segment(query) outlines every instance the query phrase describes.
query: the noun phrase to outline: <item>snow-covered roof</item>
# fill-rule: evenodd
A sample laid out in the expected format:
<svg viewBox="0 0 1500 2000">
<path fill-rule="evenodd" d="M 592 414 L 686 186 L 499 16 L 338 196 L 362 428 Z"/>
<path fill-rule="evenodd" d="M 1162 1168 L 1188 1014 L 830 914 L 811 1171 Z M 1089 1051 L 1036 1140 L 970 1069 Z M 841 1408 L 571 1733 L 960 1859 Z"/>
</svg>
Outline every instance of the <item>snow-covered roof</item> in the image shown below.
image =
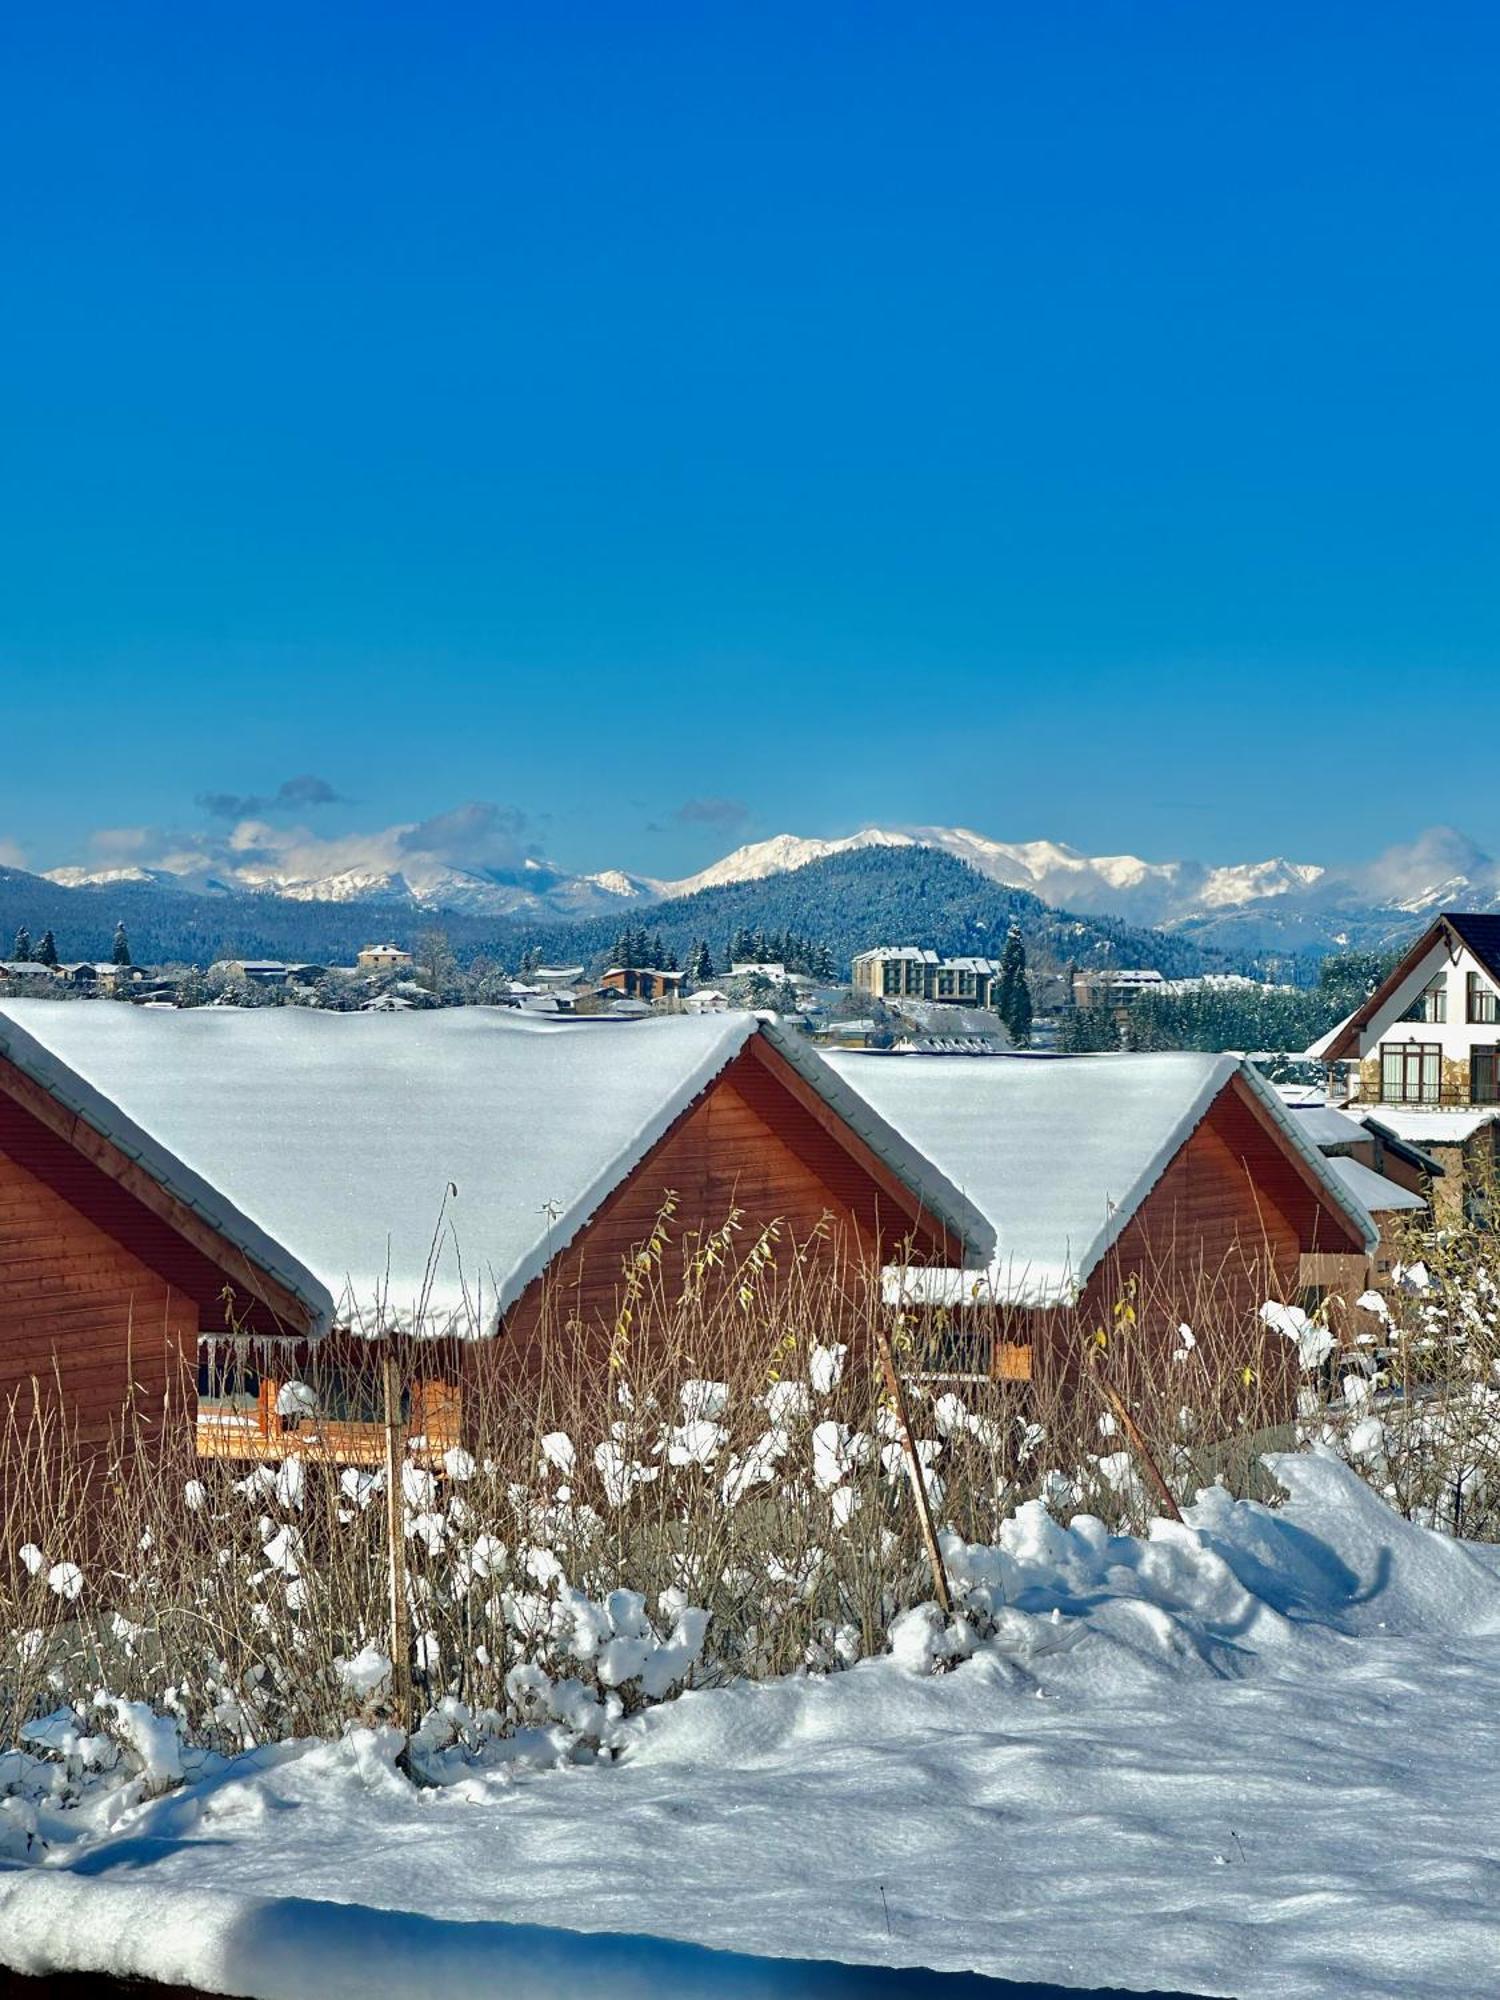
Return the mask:
<svg viewBox="0 0 1500 2000">
<path fill-rule="evenodd" d="M 983 1218 L 796 1037 L 747 1013 L 662 1017 L 615 1025 L 476 1007 L 398 1014 L 67 1007 L 20 999 L 0 1003 L 0 1051 L 304 1300 L 315 1322 L 486 1333 L 710 1082 L 756 1034 L 763 1034 L 926 1205 L 967 1243 L 989 1243 Z"/>
<path fill-rule="evenodd" d="M 1409 1190 L 1354 1159 L 1342 1156 L 1331 1156 L 1328 1163 L 1333 1172 L 1363 1206 L 1373 1214 L 1384 1212 L 1420 1210 L 1427 1206 L 1422 1196 Z"/>
<path fill-rule="evenodd" d="M 1451 1110 L 1419 1106 L 1381 1103 L 1369 1107 L 1367 1123 L 1419 1146 L 1463 1143 L 1484 1127 L 1500 1117 L 1500 1105 Z"/>
<path fill-rule="evenodd" d="M 1022 1306 L 1070 1303 L 1226 1085 L 1239 1074 L 1373 1248 L 1378 1236 L 1371 1218 L 1257 1071 L 1234 1056 L 1187 1053 L 1099 1055 L 1039 1060 L 1011 1056 L 979 1061 L 967 1056 L 884 1055 L 830 1051 L 825 1060 L 975 1204 L 995 1230 L 996 1250 L 983 1295 Z"/>
<path fill-rule="evenodd" d="M 1320 1150 L 1326 1152 L 1370 1141 L 1371 1135 L 1361 1121 L 1346 1112 L 1323 1103 L 1313 1105 L 1287 1105 L 1298 1130 Z"/>
</svg>

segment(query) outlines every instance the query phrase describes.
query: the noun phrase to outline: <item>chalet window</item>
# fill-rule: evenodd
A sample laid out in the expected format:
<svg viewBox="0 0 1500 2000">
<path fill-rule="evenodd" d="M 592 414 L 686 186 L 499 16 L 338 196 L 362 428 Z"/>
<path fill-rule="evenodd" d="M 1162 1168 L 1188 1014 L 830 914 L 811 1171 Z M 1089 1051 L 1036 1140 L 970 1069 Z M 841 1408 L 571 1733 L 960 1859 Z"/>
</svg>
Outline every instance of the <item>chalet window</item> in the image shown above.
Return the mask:
<svg viewBox="0 0 1500 2000">
<path fill-rule="evenodd" d="M 1500 1047 L 1475 1048 L 1471 1053 L 1471 1101 L 1477 1104 L 1500 1103 Z"/>
<path fill-rule="evenodd" d="M 1467 976 L 1467 1020 L 1471 1023 L 1500 1023 L 1500 993 L 1477 973 L 1470 971 Z"/>
<path fill-rule="evenodd" d="M 1381 1085 L 1382 1101 L 1389 1103 L 1439 1103 L 1441 1091 L 1441 1045 L 1407 1043 L 1381 1045 L 1382 1068 Z"/>
<path fill-rule="evenodd" d="M 1439 973 L 1423 990 L 1404 1016 L 1403 1020 L 1437 1024 L 1447 1022 L 1447 985 L 1445 973 Z"/>
<path fill-rule="evenodd" d="M 261 1383 L 259 1371 L 242 1355 L 237 1355 L 233 1344 L 202 1342 L 199 1348 L 197 1391 L 200 1414 L 221 1417 L 240 1416 L 258 1413 Z"/>
<path fill-rule="evenodd" d="M 284 1417 L 283 1429 L 289 1433 L 304 1426 L 315 1431 L 322 1424 L 384 1425 L 385 1415 L 382 1378 L 378 1367 L 349 1370 L 320 1364 L 315 1369 L 314 1385 L 317 1402 L 316 1410 L 303 1413 L 291 1412 Z M 403 1386 L 401 1401 L 402 1424 L 409 1422 L 411 1410 L 411 1390 Z"/>
<path fill-rule="evenodd" d="M 942 1310 L 914 1314 L 914 1340 L 910 1368 L 913 1379 L 944 1381 L 984 1381 L 990 1377 L 994 1346 L 993 1327 L 977 1325 Z"/>
</svg>

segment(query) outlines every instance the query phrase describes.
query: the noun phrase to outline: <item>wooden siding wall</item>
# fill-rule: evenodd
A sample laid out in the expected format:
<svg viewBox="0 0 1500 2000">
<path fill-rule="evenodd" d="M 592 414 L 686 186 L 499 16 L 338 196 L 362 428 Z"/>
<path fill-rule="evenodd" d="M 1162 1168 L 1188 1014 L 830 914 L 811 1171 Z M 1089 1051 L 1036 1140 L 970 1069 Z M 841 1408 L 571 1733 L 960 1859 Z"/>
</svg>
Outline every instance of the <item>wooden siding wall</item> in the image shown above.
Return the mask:
<svg viewBox="0 0 1500 2000">
<path fill-rule="evenodd" d="M 1268 1296 L 1295 1302 L 1308 1259 L 1364 1260 L 1366 1252 L 1353 1223 L 1316 1187 L 1236 1081 L 1225 1088 L 1125 1229 L 1085 1290 L 1079 1309 L 1085 1324 L 1111 1325 L 1114 1302 L 1133 1278 L 1146 1305 L 1135 1338 L 1170 1347 L 1179 1321 L 1193 1322 L 1207 1291 L 1213 1298 L 1209 1320 L 1226 1330 L 1250 1327 Z M 1285 1374 L 1276 1387 L 1290 1410 L 1295 1381 L 1289 1344 Z M 1198 1316 L 1200 1342 L 1215 1329 Z"/>
<path fill-rule="evenodd" d="M 1261 1178 L 1251 1179 L 1242 1155 L 1226 1139 L 1213 1112 L 1192 1135 L 1120 1237 L 1114 1251 L 1088 1286 L 1085 1297 L 1096 1310 L 1132 1276 L 1145 1288 L 1165 1291 L 1185 1315 L 1206 1273 L 1215 1280 L 1226 1301 L 1253 1311 L 1263 1300 L 1268 1262 L 1287 1297 L 1296 1286 L 1303 1238 Z"/>
<path fill-rule="evenodd" d="M 617 1313 L 625 1259 L 649 1238 L 668 1189 L 678 1198 L 670 1229 L 675 1247 L 718 1230 L 737 1206 L 744 1214 L 739 1246 L 747 1250 L 759 1227 L 774 1220 L 783 1224 L 782 1258 L 831 1217 L 830 1266 L 837 1255 L 855 1261 L 895 1254 L 909 1238 L 918 1261 L 943 1261 L 958 1253 L 937 1224 L 919 1220 L 909 1195 L 904 1204 L 801 1100 L 794 1086 L 752 1044 L 721 1076 L 550 1267 L 546 1282 L 551 1311 L 593 1329 L 607 1329 Z M 509 1371 L 535 1360 L 534 1346 L 543 1314 L 543 1285 L 538 1282 L 510 1313 L 496 1359 Z"/>
<path fill-rule="evenodd" d="M 153 1270 L 7 1152 L 0 1149 L 0 1403 L 16 1396 L 23 1411 L 31 1407 L 33 1377 L 43 1398 L 54 1399 L 60 1389 L 67 1418 L 85 1447 L 103 1446 L 133 1395 L 139 1415 L 148 1422 L 160 1410 L 170 1381 L 193 1352 L 198 1323 L 198 1305 L 186 1292 Z"/>
<path fill-rule="evenodd" d="M 8 1090 L 9 1079 L 0 1074 L 0 1157 L 22 1168 L 117 1243 L 128 1245 L 131 1253 L 199 1306 L 205 1327 L 218 1328 L 227 1325 L 224 1293 L 233 1292 L 235 1320 L 248 1330 L 269 1335 L 287 1331 L 275 1314 L 208 1254 L 61 1135 L 49 1127 Z M 300 1317 L 290 1330 L 302 1330 Z"/>
</svg>

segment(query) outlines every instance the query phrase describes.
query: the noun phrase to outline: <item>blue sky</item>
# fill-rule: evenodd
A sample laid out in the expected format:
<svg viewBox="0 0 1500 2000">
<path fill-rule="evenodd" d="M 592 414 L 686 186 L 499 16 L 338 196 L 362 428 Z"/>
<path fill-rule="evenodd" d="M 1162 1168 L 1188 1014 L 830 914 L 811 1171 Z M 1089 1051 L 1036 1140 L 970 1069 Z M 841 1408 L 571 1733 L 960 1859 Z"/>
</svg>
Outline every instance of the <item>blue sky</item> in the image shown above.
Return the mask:
<svg viewBox="0 0 1500 2000">
<path fill-rule="evenodd" d="M 326 833 L 424 820 L 479 800 L 482 859 L 536 846 L 566 864 L 682 873 L 749 836 L 932 821 L 1156 856 L 1355 858 L 1443 819 L 1500 848 L 1496 159 L 1493 111 L 1500 15 L 1491 5 L 756 5 L 68 5 L 11 10 L 0 68 L 0 160 L 5 174 L 0 647 L 8 741 L 0 839 L 35 865 L 197 839 L 297 776 L 325 785 L 255 812 Z"/>
</svg>

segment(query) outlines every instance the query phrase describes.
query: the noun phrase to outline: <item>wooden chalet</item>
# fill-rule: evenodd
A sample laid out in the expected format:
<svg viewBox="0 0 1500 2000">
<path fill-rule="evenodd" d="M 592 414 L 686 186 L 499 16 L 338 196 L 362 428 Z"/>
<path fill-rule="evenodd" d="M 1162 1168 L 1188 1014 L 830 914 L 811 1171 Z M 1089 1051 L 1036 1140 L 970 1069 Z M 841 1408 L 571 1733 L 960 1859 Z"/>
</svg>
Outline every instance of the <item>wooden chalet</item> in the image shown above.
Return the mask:
<svg viewBox="0 0 1500 2000">
<path fill-rule="evenodd" d="M 961 1328 L 945 1321 L 938 1348 L 959 1343 L 966 1371 L 1024 1377 L 1032 1371 L 1034 1346 L 1059 1340 L 1065 1323 L 1109 1326 L 1114 1305 L 1133 1283 L 1154 1309 L 1137 1337 L 1174 1340 L 1179 1322 L 1191 1319 L 1210 1277 L 1219 1314 L 1249 1322 L 1268 1298 L 1286 1302 L 1339 1285 L 1363 1291 L 1379 1231 L 1346 1179 L 1299 1128 L 1287 1107 L 1251 1066 L 1232 1055 L 1169 1054 L 1051 1057 L 890 1054 L 830 1052 L 827 1063 L 982 1212 L 997 1245 L 987 1271 L 922 1269 L 892 1275 L 895 1292 L 916 1310 L 966 1304 Z"/>
<path fill-rule="evenodd" d="M 396 1017 L 297 1009 L 161 1011 L 20 1002 L 0 1003 L 0 1397 L 60 1394 L 86 1440 L 102 1442 L 128 1399 L 160 1411 L 175 1379 L 196 1380 L 199 1450 L 238 1457 L 278 1456 L 312 1428 L 290 1389 L 310 1343 L 320 1342 L 320 1380 L 337 1379 L 340 1343 L 375 1336 L 429 1343 L 409 1427 L 435 1453 L 462 1435 L 464 1383 L 478 1353 L 521 1367 L 539 1336 L 547 1288 L 566 1287 L 570 1322 L 586 1331 L 613 1319 L 625 1257 L 647 1240 L 669 1190 L 679 1236 L 716 1231 L 736 1207 L 750 1224 L 780 1221 L 788 1243 L 827 1245 L 877 1263 L 898 1254 L 947 1266 L 991 1251 L 981 1214 L 799 1039 L 748 1014 L 568 1023 L 478 1007 Z M 352 1394 L 345 1407 L 321 1405 L 315 1438 L 343 1458 L 375 1457 L 383 1441 L 375 1412 Z"/>
</svg>

